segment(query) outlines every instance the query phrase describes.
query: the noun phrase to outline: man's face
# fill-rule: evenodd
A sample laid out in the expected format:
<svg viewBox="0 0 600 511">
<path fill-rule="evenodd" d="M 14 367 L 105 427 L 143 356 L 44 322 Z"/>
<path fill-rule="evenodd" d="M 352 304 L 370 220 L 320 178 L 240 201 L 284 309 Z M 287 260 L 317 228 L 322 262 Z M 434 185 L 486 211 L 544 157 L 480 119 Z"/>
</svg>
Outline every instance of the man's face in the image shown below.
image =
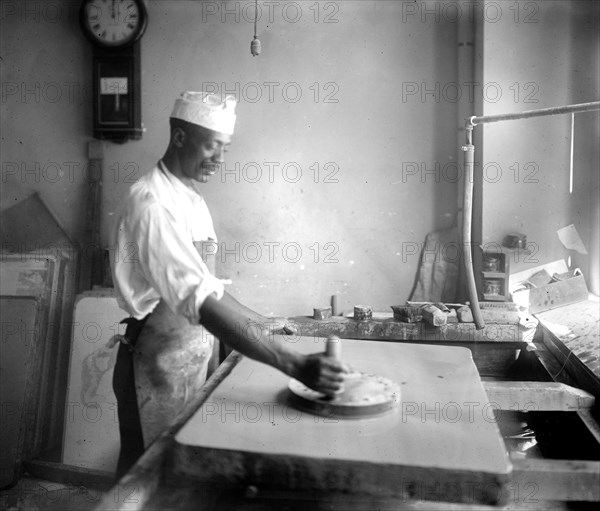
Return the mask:
<svg viewBox="0 0 600 511">
<path fill-rule="evenodd" d="M 224 163 L 224 156 L 231 141 L 231 136 L 196 126 L 192 126 L 185 130 L 185 137 L 181 148 L 180 157 L 181 169 L 184 177 L 203 183 L 207 182 L 210 176 L 214 175 L 220 168 L 221 164 Z"/>
</svg>

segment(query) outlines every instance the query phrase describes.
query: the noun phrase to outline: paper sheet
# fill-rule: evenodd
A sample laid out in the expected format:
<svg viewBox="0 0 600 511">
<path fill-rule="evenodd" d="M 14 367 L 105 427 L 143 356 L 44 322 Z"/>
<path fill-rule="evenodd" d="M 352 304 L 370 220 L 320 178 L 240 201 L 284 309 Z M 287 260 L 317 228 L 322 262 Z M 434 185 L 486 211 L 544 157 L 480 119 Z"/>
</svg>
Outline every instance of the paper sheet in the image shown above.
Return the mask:
<svg viewBox="0 0 600 511">
<path fill-rule="evenodd" d="M 588 253 L 585 246 L 574 225 L 571 224 L 563 228 L 557 230 L 557 234 L 561 242 L 566 248 L 570 250 L 574 250 L 579 253 L 585 255 Z"/>
</svg>

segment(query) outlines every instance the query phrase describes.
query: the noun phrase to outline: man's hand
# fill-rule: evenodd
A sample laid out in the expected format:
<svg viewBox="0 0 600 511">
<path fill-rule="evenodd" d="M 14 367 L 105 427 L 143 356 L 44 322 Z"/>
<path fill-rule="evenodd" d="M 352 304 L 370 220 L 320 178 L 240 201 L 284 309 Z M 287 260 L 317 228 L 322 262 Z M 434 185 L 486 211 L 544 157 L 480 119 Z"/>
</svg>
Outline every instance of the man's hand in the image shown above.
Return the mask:
<svg viewBox="0 0 600 511">
<path fill-rule="evenodd" d="M 328 396 L 332 396 L 343 390 L 343 386 L 346 374 L 352 371 L 349 366 L 334 358 L 330 357 L 325 353 L 317 353 L 315 354 L 307 355 L 301 360 L 297 368 L 297 373 L 294 377 L 309 387 Z"/>
<path fill-rule="evenodd" d="M 212 333 L 231 348 L 253 359 L 269 365 L 298 380 L 315 390 L 331 396 L 343 389 L 344 373 L 351 373 L 351 368 L 339 360 L 324 353 L 306 355 L 294 350 L 284 336 L 276 335 L 265 335 L 267 324 L 274 328 L 289 325 L 281 319 L 267 320 L 263 325 L 254 314 L 250 317 L 230 299 L 220 301 L 210 294 L 205 300 L 200 310 L 201 323 Z"/>
</svg>

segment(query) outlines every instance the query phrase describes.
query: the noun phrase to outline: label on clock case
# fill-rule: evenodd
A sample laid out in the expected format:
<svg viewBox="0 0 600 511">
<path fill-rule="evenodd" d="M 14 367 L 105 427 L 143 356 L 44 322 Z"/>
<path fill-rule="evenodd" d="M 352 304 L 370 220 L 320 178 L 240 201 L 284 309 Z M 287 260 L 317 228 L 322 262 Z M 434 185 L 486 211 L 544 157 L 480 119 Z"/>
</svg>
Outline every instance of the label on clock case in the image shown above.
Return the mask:
<svg viewBox="0 0 600 511">
<path fill-rule="evenodd" d="M 100 80 L 100 90 L 101 94 L 106 95 L 114 95 L 116 94 L 123 95 L 128 93 L 128 77 L 102 77 Z"/>
</svg>

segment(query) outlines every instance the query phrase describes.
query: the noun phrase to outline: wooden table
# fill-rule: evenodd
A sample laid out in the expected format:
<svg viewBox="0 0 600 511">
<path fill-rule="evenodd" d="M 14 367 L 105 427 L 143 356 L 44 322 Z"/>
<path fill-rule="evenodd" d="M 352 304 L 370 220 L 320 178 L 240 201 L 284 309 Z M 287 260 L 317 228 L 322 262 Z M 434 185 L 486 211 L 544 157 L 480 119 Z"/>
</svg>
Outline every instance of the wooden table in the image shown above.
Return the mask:
<svg viewBox="0 0 600 511">
<path fill-rule="evenodd" d="M 555 411 L 570 420 L 575 414 L 594 436 L 588 445 L 591 453 L 600 440 L 600 427 L 594 417 L 594 384 L 585 392 L 587 381 L 571 370 L 570 360 L 580 361 L 559 350 L 567 349 L 558 340 L 551 346 L 537 339 L 531 351 L 520 336 L 506 335 L 514 325 L 489 325 L 482 338 L 454 339 L 454 329 L 412 340 L 412 325 L 394 325 L 378 320 L 358 325 L 343 318 L 335 321 L 312 321 L 307 318 L 301 322 L 312 352 L 315 338 L 322 342 L 331 328 L 352 339 L 367 339 L 358 353 L 361 363 L 370 363 L 372 346 L 387 345 L 386 352 L 403 354 L 379 362 L 376 373 L 384 375 L 394 363 L 393 378 L 402 384 L 404 407 L 398 410 L 395 440 L 402 439 L 401 433 L 411 431 L 411 439 L 395 442 L 397 459 L 385 464 L 391 474 L 369 459 L 360 443 L 380 434 L 391 417 L 377 423 L 371 419 L 358 423 L 372 426 L 350 435 L 347 424 L 325 424 L 322 418 L 310 424 L 310 437 L 299 427 L 305 418 L 278 401 L 278 390 L 271 387 L 271 395 L 243 394 L 264 387 L 264 378 L 278 382 L 280 392 L 286 386 L 287 378 L 264 368 L 249 373 L 254 364 L 234 351 L 168 429 L 154 442 L 131 470 L 100 501 L 96 510 L 143 511 L 172 509 L 182 511 L 301 509 L 359 511 L 375 509 L 427 511 L 491 511 L 498 506 L 476 503 L 494 500 L 503 484 L 505 491 L 498 504 L 505 500 L 511 509 L 568 511 L 574 501 L 600 501 L 600 462 L 593 459 L 521 459 L 519 452 L 508 452 L 513 468 L 507 468 L 506 453 L 495 434 L 482 446 L 481 457 L 491 460 L 481 478 L 471 481 L 472 470 L 486 463 L 475 456 L 477 442 L 491 431 L 492 411 L 474 404 L 490 402 L 502 415 L 534 409 Z M 237 432 L 247 436 L 261 411 L 261 419 L 273 410 L 280 413 L 275 426 L 262 425 L 270 434 L 251 452 L 243 438 L 236 440 L 237 446 L 221 437 L 221 445 L 186 438 L 204 427 L 221 428 L 238 417 Z M 461 420 L 468 416 L 464 411 L 482 412 L 486 432 L 469 437 L 460 430 L 473 431 L 476 424 L 452 423 L 462 403 Z M 449 440 L 446 444 L 430 434 L 423 444 L 419 429 L 438 432 L 436 417 L 447 419 L 441 434 Z M 448 395 L 448 381 L 459 376 L 474 390 Z M 285 446 L 288 452 L 280 455 L 270 438 L 282 440 L 285 432 L 296 435 Z M 473 373 L 472 363 L 461 357 L 471 352 L 487 396 L 482 396 L 479 376 Z M 314 438 L 329 449 L 318 452 L 308 450 Z M 444 450 L 454 448 L 448 460 L 434 454 L 441 444 Z M 352 342 L 344 338 L 345 355 L 354 358 Z M 344 430 L 341 444 L 331 428 L 326 430 L 325 425 Z M 466 370 L 465 374 L 449 374 L 451 364 Z M 437 395 L 438 408 L 425 399 L 433 394 Z M 581 434 L 581 429 L 568 429 L 564 430 L 567 436 Z M 382 477 L 363 480 L 371 469 Z M 342 457 L 347 446 L 355 454 Z M 487 496 L 480 490 L 489 483 Z M 215 453 L 227 453 L 225 458 L 215 457 Z M 433 353 L 448 356 L 418 356 Z M 334 492 L 333 488 L 351 488 Z M 430 361 L 438 371 L 431 371 Z"/>
<path fill-rule="evenodd" d="M 510 480 L 511 466 L 484 389 L 469 350 L 465 348 L 343 339 L 343 358 L 358 370 L 384 376 L 402 384 L 401 406 L 394 412 L 383 416 L 361 419 L 335 419 L 319 417 L 291 408 L 286 400 L 289 377 L 265 365 L 243 358 L 175 437 L 175 443 L 167 471 L 173 479 L 236 486 L 286 490 L 290 492 L 346 492 L 380 496 L 429 495 L 436 500 L 475 503 L 498 503 L 506 493 L 503 488 Z M 292 339 L 296 348 L 306 353 L 324 350 L 323 338 L 297 337 Z"/>
</svg>

